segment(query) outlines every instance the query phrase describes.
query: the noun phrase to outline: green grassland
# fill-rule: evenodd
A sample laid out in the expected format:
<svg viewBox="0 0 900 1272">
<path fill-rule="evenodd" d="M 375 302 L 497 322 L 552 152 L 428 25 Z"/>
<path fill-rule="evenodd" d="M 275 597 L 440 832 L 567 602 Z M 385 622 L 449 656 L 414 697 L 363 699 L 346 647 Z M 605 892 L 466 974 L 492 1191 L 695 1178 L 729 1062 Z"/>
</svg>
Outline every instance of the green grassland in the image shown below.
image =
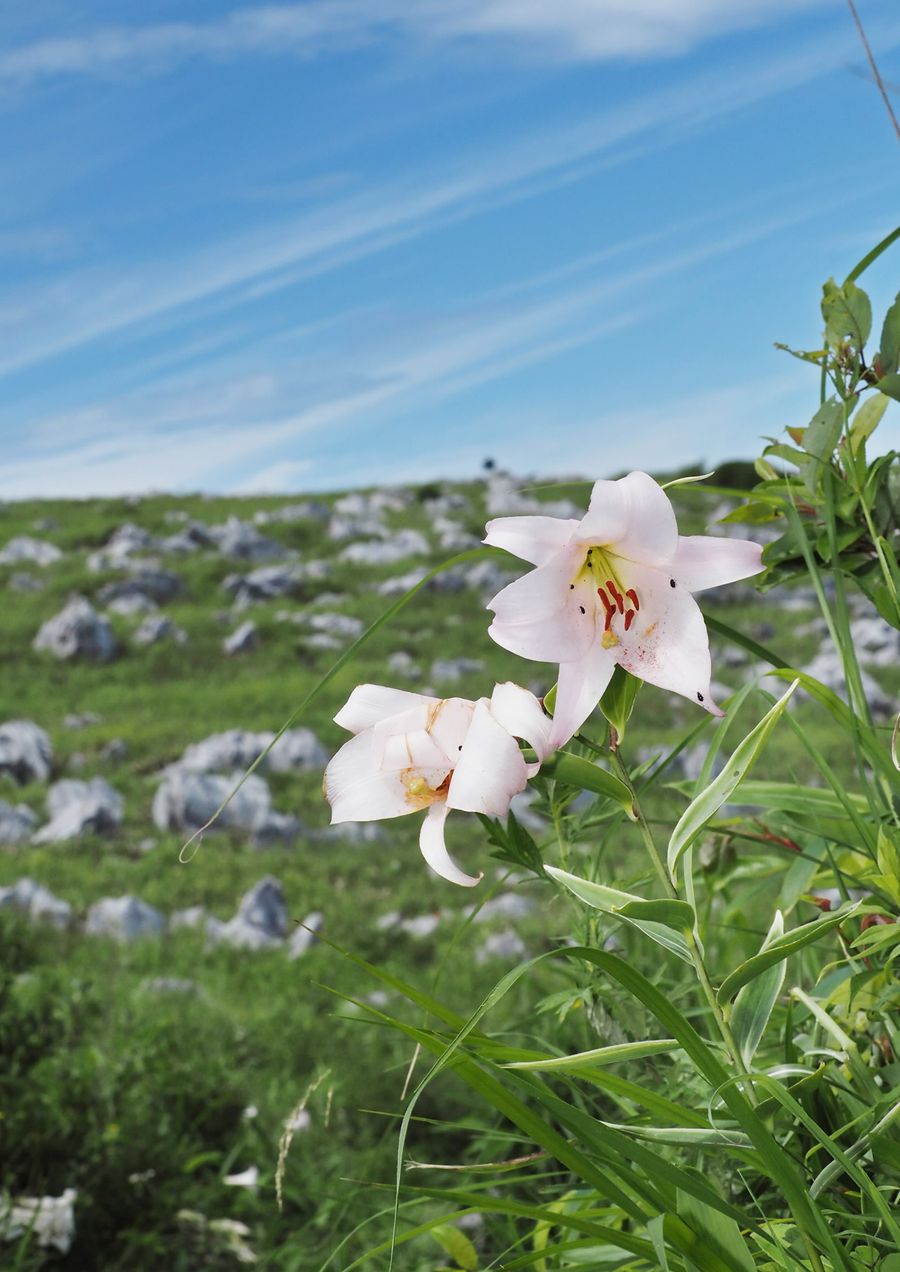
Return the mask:
<svg viewBox="0 0 900 1272">
<path fill-rule="evenodd" d="M 188 1232 L 176 1215 L 184 1209 L 247 1223 L 258 1268 L 315 1270 L 349 1236 L 330 1268 L 344 1268 L 390 1231 L 386 1216 L 350 1236 L 356 1224 L 390 1206 L 400 1111 L 412 1047 L 342 997 L 366 999 L 379 985 L 334 945 L 429 990 L 466 1015 L 512 962 L 474 957 L 489 932 L 514 928 L 533 953 L 571 934 L 574 909 L 545 882 L 529 879 L 517 886 L 539 903 L 526 918 L 478 924 L 464 918 L 473 896 L 431 875 L 417 851 L 418 818 L 383 823 L 384 837 L 366 844 L 319 834 L 329 822 L 319 774 L 267 774 L 278 810 L 295 813 L 309 830 L 292 845 L 255 849 L 241 834 L 210 832 L 187 863 L 180 861 L 181 836 L 154 830 L 149 812 L 161 769 L 192 743 L 224 729 L 277 730 L 337 656 L 309 648 L 300 625 L 275 619 L 282 609 L 339 611 L 371 624 L 388 604 L 373 585 L 444 555 L 382 568 L 347 564 L 316 519 L 263 525 L 261 532 L 330 567 L 325 583 L 309 583 L 297 599 L 258 603 L 236 617 L 221 584 L 226 575 L 253 568 L 206 550 L 161 561 L 184 579 L 184 593 L 163 609 L 190 637 L 138 649 L 127 638 L 139 620 L 111 616 L 124 652 L 112 663 L 61 662 L 30 647 L 36 632 L 76 592 L 92 598 L 119 572 L 90 572 L 85 558 L 127 520 L 161 537 L 179 528 L 165 518 L 175 508 L 211 525 L 295 500 L 158 496 L 140 500 L 30 501 L 0 508 L 0 545 L 19 533 L 53 541 L 66 555 L 49 567 L 2 567 L 0 587 L 20 568 L 41 578 L 41 591 L 5 590 L 0 618 L 3 720 L 30 719 L 47 730 L 54 746 L 54 777 L 103 775 L 126 799 L 120 831 L 55 845 L 0 847 L 0 887 L 28 875 L 71 903 L 80 917 L 98 897 L 134 894 L 165 912 L 199 904 L 223 920 L 233 914 L 241 894 L 267 873 L 280 879 L 293 921 L 322 910 L 326 940 L 292 963 L 282 950 L 253 952 L 207 947 L 202 932 L 187 930 L 129 944 L 39 926 L 10 911 L 0 911 L 0 1185 L 12 1195 L 55 1195 L 76 1187 L 77 1242 L 65 1258 L 28 1240 L 0 1248 L 2 1267 L 131 1270 L 237 1266 L 234 1256 Z M 426 672 L 434 659 L 469 655 L 485 667 L 441 691 L 476 697 L 504 678 L 548 689 L 553 669 L 518 662 L 488 640 L 483 595 L 470 589 L 421 592 L 336 675 L 301 720 L 333 751 L 344 737 L 330 719 L 357 682 L 395 682 L 385 668 L 390 653 L 406 649 Z M 602 1004 L 581 1001 L 564 1014 L 535 1014 L 538 999 L 566 1004 L 567 980 L 549 971 L 507 997 L 491 1024 L 532 1041 L 550 1029 L 577 1049 L 618 1033 L 639 1038 L 642 1022 L 611 993 Z M 418 1160 L 455 1163 L 520 1150 L 450 1077 L 431 1087 L 421 1103 L 407 1151 Z M 709 598 L 715 613 L 801 666 L 819 647 L 815 637 L 797 634 L 815 614 L 740 591 L 736 600 Z M 646 687 L 626 747 L 631 757 L 667 749 L 681 733 L 707 719 L 687 703 Z M 487 870 L 476 903 L 511 886 L 477 819 L 453 816 L 448 843 L 464 868 Z M 594 827 L 570 851 L 602 853 L 612 881 L 638 885 L 647 878 L 633 829 L 617 821 L 614 835 Z M 778 730 L 755 775 L 807 781 L 812 767 L 788 729 Z M 286 1165 L 283 1211 L 276 1205 L 274 1182 L 280 1132 L 315 1080 L 308 1128 L 296 1133 Z M 454 910 L 424 939 L 376 927 L 378 917 L 394 909 L 407 916 Z M 839 770 L 847 758 L 814 705 L 804 702 L 794 715 Z M 448 1258 L 428 1235 L 397 1250 L 397 1269 L 438 1269 Z M 702 530 L 716 498 L 687 490 L 677 498 L 686 532 Z M 255 652 L 227 658 L 221 640 L 246 617 L 256 622 L 261 643 Z M 462 528 L 483 534 L 484 489 L 473 483 L 454 487 L 469 500 Z M 388 524 L 430 530 L 424 488 Z M 3 778 L 0 799 L 31 804 L 43 821 L 44 784 L 20 788 Z M 258 1191 L 225 1186 L 223 1176 L 255 1164 L 261 1172 Z M 683 795 L 659 785 L 649 808 L 656 817 L 683 806 Z M 163 976 L 193 980 L 196 993 L 154 993 L 145 982 Z M 745 671 L 714 666 L 716 680 L 736 687 Z M 65 715 L 94 712 L 100 721 L 71 730 Z M 124 758 L 104 759 L 104 747 L 115 738 L 126 743 Z M 770 901 L 778 882 L 760 874 L 759 896 Z M 763 711 L 753 698 L 742 710 L 747 728 Z M 542 839 L 547 862 L 560 859 L 550 830 Z M 750 912 L 742 918 L 751 943 L 758 918 Z M 342 599 L 319 604 L 323 588 Z M 387 1267 L 381 1255 L 364 1266 Z"/>
</svg>

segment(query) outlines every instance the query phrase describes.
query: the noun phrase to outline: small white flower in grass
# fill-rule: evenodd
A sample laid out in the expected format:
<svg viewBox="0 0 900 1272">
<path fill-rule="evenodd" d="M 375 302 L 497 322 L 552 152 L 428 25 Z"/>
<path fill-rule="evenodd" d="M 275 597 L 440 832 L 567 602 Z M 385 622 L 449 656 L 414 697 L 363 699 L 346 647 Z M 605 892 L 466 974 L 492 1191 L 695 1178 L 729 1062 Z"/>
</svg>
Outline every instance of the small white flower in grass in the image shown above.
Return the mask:
<svg viewBox="0 0 900 1272">
<path fill-rule="evenodd" d="M 241 1172 L 225 1176 L 223 1180 L 224 1185 L 246 1188 L 255 1190 L 258 1186 L 259 1180 L 259 1171 L 257 1166 L 253 1165 Z"/>
<path fill-rule="evenodd" d="M 762 570 L 761 548 L 750 541 L 679 535 L 673 508 L 663 489 L 647 473 L 633 472 L 618 481 L 598 481 L 594 485 L 588 511 L 581 521 L 538 516 L 498 518 L 487 523 L 485 543 L 504 549 L 537 567 L 499 592 L 488 605 L 495 616 L 488 632 L 499 645 L 525 658 L 560 664 L 551 744 L 556 748 L 568 740 L 595 708 L 617 664 L 640 679 L 685 696 L 714 714 L 722 714 L 710 695 L 711 670 L 708 637 L 703 616 L 691 593 L 754 575 Z"/>
<path fill-rule="evenodd" d="M 428 810 L 420 834 L 420 848 L 430 868 L 447 880 L 465 886 L 475 886 L 481 877 L 468 876 L 451 860 L 444 841 L 444 824 L 450 809 L 500 816 L 507 812 L 511 798 L 523 789 L 552 749 L 549 740 L 551 722 L 532 693 L 511 683 L 496 686 L 491 697 L 472 701 L 458 698 L 440 699 L 375 685 L 357 687 L 334 721 L 356 735 L 339 750 L 325 770 L 324 792 L 332 808 L 332 822 L 377 820 Z M 525 739 L 537 754 L 537 763 L 527 764 L 515 738 Z"/>
</svg>

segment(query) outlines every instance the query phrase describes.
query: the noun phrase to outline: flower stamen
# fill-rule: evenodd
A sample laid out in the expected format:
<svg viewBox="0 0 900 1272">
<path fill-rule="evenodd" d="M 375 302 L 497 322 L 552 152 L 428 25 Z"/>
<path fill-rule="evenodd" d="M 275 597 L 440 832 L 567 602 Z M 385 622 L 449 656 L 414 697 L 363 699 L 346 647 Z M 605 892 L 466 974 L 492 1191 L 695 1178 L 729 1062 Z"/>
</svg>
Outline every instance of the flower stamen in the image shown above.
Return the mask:
<svg viewBox="0 0 900 1272">
<path fill-rule="evenodd" d="M 598 587 L 597 591 L 605 610 L 605 616 L 604 631 L 610 631 L 612 617 L 616 612 L 616 608 L 610 601 L 605 591 L 602 587 Z"/>
<path fill-rule="evenodd" d="M 617 589 L 612 579 L 606 579 L 606 587 L 613 598 L 617 609 L 620 614 L 624 614 L 624 602 L 622 594 Z"/>
<path fill-rule="evenodd" d="M 638 595 L 635 589 L 627 589 L 625 594 L 631 601 L 635 611 L 640 611 L 640 605 Z"/>
</svg>

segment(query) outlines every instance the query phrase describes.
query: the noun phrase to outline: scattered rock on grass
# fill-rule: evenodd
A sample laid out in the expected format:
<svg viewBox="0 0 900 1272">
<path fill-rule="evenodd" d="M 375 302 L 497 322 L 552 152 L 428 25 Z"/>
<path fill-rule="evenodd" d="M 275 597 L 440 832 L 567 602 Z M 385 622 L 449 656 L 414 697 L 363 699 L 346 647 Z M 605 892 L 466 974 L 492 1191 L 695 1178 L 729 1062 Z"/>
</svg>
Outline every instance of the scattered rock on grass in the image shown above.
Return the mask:
<svg viewBox="0 0 900 1272">
<path fill-rule="evenodd" d="M 16 1241 L 26 1233 L 42 1248 L 52 1247 L 64 1255 L 68 1253 L 75 1235 L 74 1204 L 78 1194 L 75 1189 L 68 1188 L 60 1196 L 20 1197 L 13 1199 L 11 1203 L 0 1198 L 0 1237 L 7 1241 Z"/>
<path fill-rule="evenodd" d="M 209 923 L 207 930 L 210 944 L 225 944 L 244 949 L 260 949 L 271 948 L 281 945 L 287 932 L 288 924 L 287 908 L 280 882 L 273 876 L 266 876 L 244 894 L 234 917 L 226 923 Z"/>
<path fill-rule="evenodd" d="M 317 934 L 322 928 L 324 924 L 324 915 L 318 911 L 314 911 L 307 916 L 291 937 L 288 947 L 288 957 L 292 960 L 302 956 L 317 942 Z"/>
<path fill-rule="evenodd" d="M 24 804 L 12 805 L 0 799 L 0 844 L 5 845 L 17 844 L 27 841 L 33 833 L 37 822 L 37 816 L 30 807 Z"/>
<path fill-rule="evenodd" d="M 231 656 L 248 653 L 257 649 L 259 644 L 258 632 L 255 624 L 248 620 L 242 624 L 224 639 L 222 647 L 225 654 Z"/>
<path fill-rule="evenodd" d="M 36 781 L 46 781 L 50 776 L 53 754 L 49 737 L 45 731 L 29 720 L 14 720 L 0 724 L 0 774 L 6 774 L 21 785 Z"/>
<path fill-rule="evenodd" d="M 104 778 L 96 777 L 88 781 L 64 779 L 53 784 L 48 793 L 46 806 L 51 820 L 34 835 L 33 842 L 40 844 L 68 841 L 86 834 L 102 834 L 117 829 L 121 824 L 124 807 L 124 799 Z"/>
<path fill-rule="evenodd" d="M 134 896 L 126 896 L 101 898 L 88 909 L 84 931 L 90 935 L 106 936 L 126 943 L 140 938 L 161 936 L 165 930 L 166 924 L 164 916 L 156 909 Z"/>
<path fill-rule="evenodd" d="M 141 646 L 146 646 L 168 640 L 180 645 L 187 643 L 188 637 L 186 632 L 174 623 L 167 616 L 151 614 L 146 617 L 132 635 L 131 639 L 134 644 Z"/>
<path fill-rule="evenodd" d="M 63 610 L 43 624 L 33 642 L 33 648 L 38 651 L 51 653 L 60 660 L 81 659 L 94 662 L 108 662 L 115 658 L 119 651 L 118 644 L 108 620 L 97 613 L 86 598 L 78 596 L 69 601 Z"/>
<path fill-rule="evenodd" d="M 72 907 L 65 901 L 57 897 L 47 889 L 30 878 L 24 877 L 11 886 L 0 888 L 0 908 L 13 908 L 27 914 L 31 919 L 47 922 L 61 929 L 67 928 L 72 922 Z"/>
<path fill-rule="evenodd" d="M 54 563 L 62 558 L 63 553 L 57 546 L 49 542 L 32 538 L 28 536 L 17 536 L 8 541 L 0 553 L 0 565 L 15 565 L 27 563 L 43 567 Z"/>
</svg>

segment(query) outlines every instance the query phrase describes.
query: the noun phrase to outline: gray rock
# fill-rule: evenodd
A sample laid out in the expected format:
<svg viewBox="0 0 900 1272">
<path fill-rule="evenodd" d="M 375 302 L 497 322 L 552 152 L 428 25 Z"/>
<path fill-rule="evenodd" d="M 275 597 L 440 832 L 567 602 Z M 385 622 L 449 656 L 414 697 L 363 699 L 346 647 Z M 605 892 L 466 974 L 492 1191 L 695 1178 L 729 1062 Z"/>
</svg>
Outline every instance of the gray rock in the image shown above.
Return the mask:
<svg viewBox="0 0 900 1272">
<path fill-rule="evenodd" d="M 541 832 L 546 828 L 547 822 L 545 818 L 533 810 L 532 806 L 537 798 L 537 793 L 532 787 L 528 788 L 514 796 L 510 802 L 510 810 L 522 827 L 533 832 Z"/>
<path fill-rule="evenodd" d="M 439 682 L 448 683 L 455 683 L 467 675 L 482 671 L 484 667 L 483 660 L 464 657 L 449 659 L 436 659 L 431 666 L 431 678 Z"/>
<path fill-rule="evenodd" d="M 475 953 L 475 962 L 480 965 L 496 958 L 511 961 L 524 957 L 527 952 L 525 944 L 516 932 L 511 930 L 491 934 Z"/>
<path fill-rule="evenodd" d="M 27 563 L 43 567 L 54 563 L 62 558 L 63 553 L 57 546 L 49 542 L 25 536 L 17 536 L 8 541 L 0 553 L 0 565 L 15 565 Z"/>
<path fill-rule="evenodd" d="M 310 566 L 325 566 L 321 561 L 303 564 L 290 564 L 262 567 L 244 575 L 235 574 L 227 576 L 222 587 L 237 600 L 246 603 L 280 598 L 296 594 L 304 582 L 311 577 Z"/>
<path fill-rule="evenodd" d="M 255 513 L 253 519 L 255 524 L 262 525 L 275 523 L 286 524 L 292 524 L 299 521 L 310 520 L 322 523 L 327 522 L 332 514 L 329 506 L 320 502 L 312 500 L 307 500 L 302 502 L 283 506 L 279 508 L 260 510 Z"/>
<path fill-rule="evenodd" d="M 895 667 L 900 664 L 900 633 L 878 615 L 855 618 L 850 625 L 851 635 L 859 660 L 870 665 L 880 667 Z"/>
<path fill-rule="evenodd" d="M 841 658 L 835 650 L 829 648 L 820 651 L 806 669 L 808 674 L 822 682 L 846 701 L 847 695 Z M 879 715 L 888 715 L 895 709 L 895 705 L 891 697 L 882 690 L 871 674 L 861 669 L 860 674 L 863 691 L 873 712 Z"/>
<path fill-rule="evenodd" d="M 520 492 L 519 487 L 522 483 L 509 474 L 500 472 L 491 476 L 486 484 L 486 505 L 489 518 L 508 515 L 542 515 L 566 519 L 583 517 L 585 510 L 568 500 L 542 501 Z"/>
<path fill-rule="evenodd" d="M 364 626 L 362 620 L 353 616 L 339 613 L 314 613 L 307 616 L 308 625 L 315 631 L 341 639 L 355 639 L 362 633 Z"/>
<path fill-rule="evenodd" d="M 235 916 L 228 922 L 207 931 L 212 944 L 226 944 L 236 948 L 251 949 L 273 948 L 281 945 L 288 931 L 288 914 L 281 884 L 274 876 L 266 876 L 251 888 L 242 898 Z"/>
<path fill-rule="evenodd" d="M 69 713 L 64 716 L 63 723 L 65 728 L 75 731 L 98 724 L 102 722 L 102 717 L 94 712 L 87 711 L 79 713 Z"/>
<path fill-rule="evenodd" d="M 183 592 L 182 578 L 177 573 L 152 566 L 143 565 L 128 578 L 108 583 L 100 590 L 99 597 L 101 604 L 109 605 L 124 598 L 140 597 L 161 604 L 169 603 Z"/>
<path fill-rule="evenodd" d="M 404 919 L 397 926 L 406 934 L 416 939 L 424 939 L 432 935 L 440 924 L 442 915 L 431 913 Z"/>
<path fill-rule="evenodd" d="M 96 777 L 89 781 L 66 779 L 56 782 L 50 787 L 47 798 L 47 809 L 50 821 L 34 835 L 33 842 L 38 844 L 62 842 L 78 838 L 86 834 L 101 834 L 113 831 L 121 825 L 124 808 L 124 799 L 104 778 Z"/>
<path fill-rule="evenodd" d="M 0 724 L 0 774 L 5 774 L 21 785 L 36 781 L 46 781 L 50 776 L 53 754 L 49 737 L 45 731 L 29 720 L 14 720 Z"/>
<path fill-rule="evenodd" d="M 257 649 L 259 644 L 258 632 L 255 624 L 248 620 L 242 624 L 225 638 L 222 645 L 224 653 L 230 656 L 249 653 Z"/>
<path fill-rule="evenodd" d="M 317 833 L 316 837 L 326 841 L 335 839 L 355 847 L 364 846 L 384 841 L 385 831 L 378 822 L 346 822 L 330 826 Z"/>
<path fill-rule="evenodd" d="M 237 517 L 230 517 L 223 526 L 209 526 L 209 533 L 222 555 L 241 560 L 256 562 L 275 559 L 286 555 L 286 550 L 283 545 L 261 534 L 257 528 L 251 524 L 240 521 Z"/>
<path fill-rule="evenodd" d="M 70 926 L 72 919 L 72 907 L 67 903 L 33 880 L 25 877 L 8 887 L 0 888 L 0 908 L 14 908 L 26 914 L 32 919 L 49 923 L 58 928 L 64 929 Z"/>
<path fill-rule="evenodd" d="M 400 512 L 411 504 L 411 493 L 405 489 L 383 487 L 370 492 L 352 491 L 342 496 L 334 502 L 334 512 L 344 516 L 377 520 L 387 512 Z"/>
<path fill-rule="evenodd" d="M 511 920 L 516 920 L 524 918 L 534 912 L 536 908 L 536 903 L 534 899 L 518 892 L 509 892 L 500 894 L 484 903 L 480 909 L 475 905 L 471 906 L 465 913 L 474 914 L 474 923 L 487 923 L 499 917 Z"/>
<path fill-rule="evenodd" d="M 274 732 L 251 732 L 238 729 L 231 729 L 208 737 L 187 747 L 183 755 L 174 767 L 194 773 L 229 772 L 238 769 L 247 769 L 273 741 Z M 328 753 L 311 729 L 300 727 L 285 732 L 274 745 L 262 763 L 262 767 L 278 772 L 303 772 L 323 768 L 329 758 Z"/>
<path fill-rule="evenodd" d="M 161 830 L 172 830 L 183 833 L 197 831 L 210 820 L 225 800 L 231 796 L 243 776 L 240 772 L 227 776 L 188 772 L 176 768 L 169 771 L 155 794 L 152 809 L 154 824 Z M 251 834 L 262 843 L 275 838 L 293 838 L 301 828 L 296 820 L 274 811 L 271 806 L 271 796 L 267 783 L 257 774 L 251 774 L 230 800 L 213 825 L 211 831 L 236 830 Z"/>
<path fill-rule="evenodd" d="M 5 845 L 17 844 L 27 841 L 31 836 L 37 823 L 37 817 L 31 808 L 24 804 L 12 805 L 0 799 L 0 844 Z"/>
<path fill-rule="evenodd" d="M 422 671 L 420 666 L 407 651 L 400 650 L 390 654 L 388 661 L 388 666 L 392 675 L 413 680 L 421 679 Z"/>
<path fill-rule="evenodd" d="M 354 564 L 376 566 L 393 564 L 413 556 L 428 555 L 431 550 L 428 541 L 421 532 L 407 527 L 397 532 L 386 540 L 352 543 L 341 552 L 341 559 Z"/>
<path fill-rule="evenodd" d="M 130 592 L 115 597 L 106 608 L 111 612 L 125 618 L 154 614 L 158 608 L 156 602 L 142 592 Z"/>
<path fill-rule="evenodd" d="M 462 576 L 466 586 L 475 590 L 486 597 L 492 597 L 516 578 L 518 573 L 506 568 L 493 559 L 474 563 L 470 566 L 460 567 Z"/>
<path fill-rule="evenodd" d="M 156 548 L 156 542 L 147 530 L 132 523 L 125 523 L 114 531 L 102 548 L 90 554 L 87 559 L 88 568 L 96 572 L 127 568 L 135 564 L 133 557 L 135 553 L 146 552 Z"/>
<path fill-rule="evenodd" d="M 128 747 L 125 741 L 120 738 L 114 738 L 104 745 L 100 753 L 101 760 L 107 763 L 119 763 L 128 757 Z"/>
<path fill-rule="evenodd" d="M 320 651 L 335 651 L 341 649 L 344 643 L 337 637 L 324 633 L 313 633 L 303 638 L 303 646 L 305 650 Z"/>
<path fill-rule="evenodd" d="M 307 916 L 291 937 L 288 946 L 288 957 L 292 960 L 302 956 L 317 942 L 317 934 L 322 928 L 324 924 L 324 915 L 318 911 L 314 911 Z"/>
<path fill-rule="evenodd" d="M 401 575 L 386 579 L 377 585 L 375 590 L 378 595 L 385 597 L 392 597 L 402 595 L 421 582 L 428 572 L 423 568 L 416 568 Z M 430 588 L 437 579 L 431 581 Z M 448 575 L 453 573 L 449 570 Z M 445 576 L 436 576 L 440 578 Z"/>
<path fill-rule="evenodd" d="M 167 617 L 162 615 L 148 615 L 134 632 L 131 638 L 133 643 L 140 646 L 147 646 L 165 640 L 169 640 L 180 645 L 187 643 L 188 637 L 186 632 Z"/>
<path fill-rule="evenodd" d="M 74 597 L 60 612 L 42 625 L 32 644 L 35 650 L 52 654 L 60 660 L 79 659 L 96 662 L 108 662 L 115 658 L 118 652 L 118 644 L 108 620 L 96 612 L 91 604 L 83 597 Z"/>
<path fill-rule="evenodd" d="M 170 931 L 201 928 L 205 926 L 207 918 L 207 912 L 203 906 L 197 905 L 176 910 L 170 915 L 169 922 Z"/>
<path fill-rule="evenodd" d="M 156 909 L 134 896 L 126 895 L 119 897 L 108 897 L 100 899 L 89 908 L 85 923 L 85 932 L 90 935 L 110 937 L 123 943 L 127 943 L 140 938 L 161 936 L 165 930 L 166 924 L 164 916 Z"/>
<path fill-rule="evenodd" d="M 177 532 L 163 539 L 160 546 L 163 552 L 184 555 L 194 552 L 200 549 L 215 546 L 215 539 L 210 533 L 209 528 L 202 523 L 194 521 L 185 525 Z"/>
</svg>

